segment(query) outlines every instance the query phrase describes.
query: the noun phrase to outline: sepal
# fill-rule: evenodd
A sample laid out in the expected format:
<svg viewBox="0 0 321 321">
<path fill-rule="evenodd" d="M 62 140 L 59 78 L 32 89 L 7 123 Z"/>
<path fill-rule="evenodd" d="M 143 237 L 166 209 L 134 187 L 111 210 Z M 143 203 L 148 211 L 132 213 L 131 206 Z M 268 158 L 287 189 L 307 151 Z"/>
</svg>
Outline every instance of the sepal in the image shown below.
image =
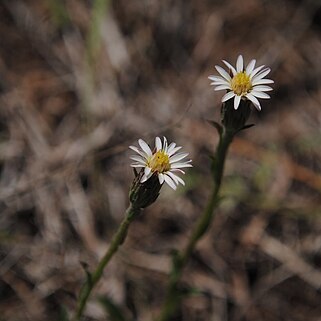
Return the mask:
<svg viewBox="0 0 321 321">
<path fill-rule="evenodd" d="M 144 169 L 142 169 L 136 176 L 133 181 L 132 185 L 130 189 L 129 196 L 130 201 L 134 207 L 139 209 L 148 207 L 150 205 L 155 202 L 159 195 L 160 190 L 162 185 L 159 182 L 157 174 L 152 175 L 148 180 L 142 183 L 141 180 L 144 174 Z"/>
<path fill-rule="evenodd" d="M 230 132 L 234 135 L 241 130 L 251 127 L 251 126 L 247 127 L 246 123 L 251 113 L 251 106 L 250 108 L 251 103 L 249 100 L 245 100 L 241 99 L 238 109 L 234 110 L 234 100 L 230 99 L 222 104 L 221 115 L 221 121 L 224 126 L 225 130 Z"/>
</svg>

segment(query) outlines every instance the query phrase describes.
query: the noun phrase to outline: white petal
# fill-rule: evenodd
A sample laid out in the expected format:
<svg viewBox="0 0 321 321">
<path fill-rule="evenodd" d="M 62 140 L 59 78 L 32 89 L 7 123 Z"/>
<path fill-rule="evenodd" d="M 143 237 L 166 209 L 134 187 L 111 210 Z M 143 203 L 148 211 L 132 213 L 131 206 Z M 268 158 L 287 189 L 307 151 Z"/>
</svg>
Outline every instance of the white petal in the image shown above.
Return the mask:
<svg viewBox="0 0 321 321">
<path fill-rule="evenodd" d="M 229 63 L 227 61 L 223 60 L 223 62 L 232 72 L 234 76 L 236 73 L 237 73 L 235 68 Z"/>
<path fill-rule="evenodd" d="M 219 76 L 216 76 L 212 75 L 207 78 L 213 81 L 223 81 L 221 80 L 226 81 L 225 78 L 223 78 Z"/>
<path fill-rule="evenodd" d="M 168 143 L 167 140 L 165 136 L 163 136 L 164 141 L 163 144 L 163 152 L 164 150 L 167 154 Z"/>
<path fill-rule="evenodd" d="M 174 163 L 181 160 L 187 156 L 188 156 L 188 153 L 179 153 L 175 155 L 174 155 L 171 157 L 169 159 L 170 164 Z"/>
<path fill-rule="evenodd" d="M 178 172 L 182 174 L 186 174 L 185 173 L 182 169 L 176 168 L 171 168 L 171 170 L 169 171 L 174 172 Z"/>
<path fill-rule="evenodd" d="M 252 81 L 252 84 L 253 86 L 258 85 L 266 84 L 270 84 L 274 83 L 274 81 L 270 79 L 258 79 L 260 80 Z"/>
<path fill-rule="evenodd" d="M 231 91 L 227 93 L 222 97 L 222 102 L 224 102 L 230 99 L 235 96 L 235 93 L 232 91 Z"/>
<path fill-rule="evenodd" d="M 256 91 L 264 91 L 262 92 L 267 91 L 271 91 L 274 89 L 268 86 L 260 85 L 255 85 L 257 86 L 253 86 L 253 90 Z"/>
<path fill-rule="evenodd" d="M 167 150 L 168 152 L 172 149 L 175 148 L 176 144 L 173 142 L 170 144 L 169 145 Z"/>
<path fill-rule="evenodd" d="M 180 183 L 185 186 L 185 182 L 178 176 L 174 174 L 171 172 L 167 172 L 167 176 L 168 175 L 174 180 L 177 185 Z"/>
<path fill-rule="evenodd" d="M 269 95 L 263 92 L 252 90 L 251 93 L 253 96 L 264 99 L 269 99 L 270 97 Z"/>
<path fill-rule="evenodd" d="M 162 149 L 162 143 L 160 138 L 158 137 L 155 138 L 155 144 L 157 152 L 158 151 Z"/>
<path fill-rule="evenodd" d="M 193 167 L 191 164 L 187 163 L 175 163 L 171 165 L 171 169 L 176 169 L 189 167 Z"/>
<path fill-rule="evenodd" d="M 146 175 L 144 174 L 141 180 L 141 183 L 143 183 L 147 181 L 152 175 L 152 173 L 148 174 L 150 175 Z"/>
<path fill-rule="evenodd" d="M 131 159 L 138 162 L 139 163 L 146 164 L 146 159 L 143 158 L 139 156 L 134 156 L 136 155 L 130 157 L 130 159 Z"/>
<path fill-rule="evenodd" d="M 215 66 L 216 70 L 220 73 L 222 77 L 229 81 L 231 80 L 231 78 L 229 74 L 221 67 L 219 66 Z"/>
<path fill-rule="evenodd" d="M 237 110 L 239 106 L 241 98 L 241 96 L 235 95 L 234 102 L 234 109 Z"/>
<path fill-rule="evenodd" d="M 176 190 L 177 187 L 176 186 L 174 182 L 168 175 L 164 175 L 165 182 L 173 189 Z"/>
<path fill-rule="evenodd" d="M 213 90 L 217 91 L 222 90 L 231 90 L 231 87 L 229 85 L 223 84 L 225 85 L 221 84 L 223 85 L 219 85 Z"/>
<path fill-rule="evenodd" d="M 163 184 L 165 179 L 164 178 L 164 174 L 160 173 L 158 175 L 159 183 L 162 185 Z"/>
<path fill-rule="evenodd" d="M 142 151 L 137 148 L 138 147 L 133 146 L 129 146 L 129 148 L 136 152 L 140 155 L 145 158 L 146 156 L 146 154 Z"/>
<path fill-rule="evenodd" d="M 176 153 L 176 152 L 182 148 L 183 147 L 179 146 L 177 147 L 170 149 L 172 150 L 168 149 L 167 154 L 169 157 Z"/>
<path fill-rule="evenodd" d="M 261 108 L 260 104 L 256 97 L 254 97 L 251 93 L 247 93 L 249 94 L 246 94 L 246 97 L 252 102 L 256 109 L 257 108 L 260 112 Z"/>
<path fill-rule="evenodd" d="M 251 80 L 261 69 L 265 67 L 263 64 L 262 66 L 260 66 L 254 69 L 250 75 L 249 74 Z"/>
<path fill-rule="evenodd" d="M 242 55 L 239 55 L 237 59 L 236 66 L 236 71 L 238 72 L 242 72 L 243 70 L 243 59 Z"/>
<path fill-rule="evenodd" d="M 248 65 L 247 64 L 246 70 L 246 74 L 249 75 L 250 75 L 254 68 L 256 63 L 256 61 L 254 58 L 253 61 L 252 59 Z"/>
<path fill-rule="evenodd" d="M 144 168 L 146 165 L 134 163 L 130 165 L 131 167 L 140 168 Z"/>
<path fill-rule="evenodd" d="M 145 167 L 144 172 L 144 174 L 145 176 L 149 176 L 151 172 L 151 168 L 147 167 Z"/>
<path fill-rule="evenodd" d="M 213 86 L 220 85 L 225 85 L 223 84 L 227 85 L 230 84 L 230 81 L 228 81 L 224 79 L 225 80 L 218 81 L 214 81 L 209 84 L 211 85 L 215 85 Z"/>
<path fill-rule="evenodd" d="M 146 142 L 144 140 L 140 139 L 139 138 L 138 142 L 143 151 L 149 156 L 153 155 L 152 154 L 152 152 L 150 148 Z"/>
<path fill-rule="evenodd" d="M 263 78 L 272 70 L 269 68 L 268 68 L 264 69 L 264 70 L 260 72 L 252 78 L 254 82 L 255 81 Z"/>
<path fill-rule="evenodd" d="M 175 183 L 177 186 L 179 183 L 177 179 L 177 177 L 174 173 L 173 175 L 169 170 L 167 173 L 166 171 L 166 175 L 170 176 L 171 179 L 172 177 L 172 179 Z"/>
</svg>

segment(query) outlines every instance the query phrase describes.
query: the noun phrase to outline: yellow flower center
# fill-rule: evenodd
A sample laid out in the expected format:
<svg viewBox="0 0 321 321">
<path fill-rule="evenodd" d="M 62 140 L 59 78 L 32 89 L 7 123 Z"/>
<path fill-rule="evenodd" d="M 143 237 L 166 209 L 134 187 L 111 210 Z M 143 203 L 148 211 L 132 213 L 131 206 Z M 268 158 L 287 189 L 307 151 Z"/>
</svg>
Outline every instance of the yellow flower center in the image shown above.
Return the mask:
<svg viewBox="0 0 321 321">
<path fill-rule="evenodd" d="M 245 95 L 247 93 L 252 89 L 252 84 L 250 78 L 251 77 L 244 72 L 238 72 L 231 80 L 231 87 L 235 94 L 239 96 Z"/>
<path fill-rule="evenodd" d="M 170 170 L 169 156 L 164 152 L 164 151 L 160 150 L 151 156 L 147 163 L 147 164 L 152 170 L 152 172 L 156 172 L 163 173 L 169 170 Z"/>
</svg>

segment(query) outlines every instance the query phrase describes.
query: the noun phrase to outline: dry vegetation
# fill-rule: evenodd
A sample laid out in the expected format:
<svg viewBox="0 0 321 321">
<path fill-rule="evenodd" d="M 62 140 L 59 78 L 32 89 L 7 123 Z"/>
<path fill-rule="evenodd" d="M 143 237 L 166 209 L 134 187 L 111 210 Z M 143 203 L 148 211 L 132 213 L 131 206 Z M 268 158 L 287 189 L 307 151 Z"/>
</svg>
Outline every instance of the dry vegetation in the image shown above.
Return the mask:
<svg viewBox="0 0 321 321">
<path fill-rule="evenodd" d="M 261 0 L 229 1 L 165 0 L 120 1 L 34 0 L 2 0 L 0 7 L 0 321 L 24 321 L 63 320 L 58 314 L 62 305 L 70 312 L 75 308 L 75 298 L 85 277 L 80 261 L 93 270 L 122 218 L 128 204 L 127 194 L 133 175 L 129 166 L 128 146 L 140 138 L 151 142 L 155 135 L 166 135 L 190 152 L 195 167 L 186 175 L 187 186 L 174 193 L 165 186 L 159 199 L 131 227 L 127 241 L 106 271 L 87 307 L 85 320 L 123 320 L 107 315 L 96 298 L 104 296 L 120 308 L 126 320 L 151 321 L 160 309 L 170 265 L 171 250 L 183 247 L 195 221 L 206 204 L 210 184 L 208 155 L 216 147 L 217 135 L 205 119 L 218 119 L 221 95 L 210 88 L 207 76 L 214 73 L 214 65 L 225 59 L 234 63 L 238 54 L 242 53 L 247 61 L 253 57 L 272 68 L 271 77 L 275 82 L 271 100 L 264 101 L 262 113 L 254 112 L 251 120 L 256 126 L 238 136 L 233 143 L 226 168 L 222 202 L 210 231 L 200 243 L 184 275 L 181 286 L 187 294 L 174 320 L 197 321 L 321 321 L 321 148 L 321 10 L 320 1 Z"/>
</svg>

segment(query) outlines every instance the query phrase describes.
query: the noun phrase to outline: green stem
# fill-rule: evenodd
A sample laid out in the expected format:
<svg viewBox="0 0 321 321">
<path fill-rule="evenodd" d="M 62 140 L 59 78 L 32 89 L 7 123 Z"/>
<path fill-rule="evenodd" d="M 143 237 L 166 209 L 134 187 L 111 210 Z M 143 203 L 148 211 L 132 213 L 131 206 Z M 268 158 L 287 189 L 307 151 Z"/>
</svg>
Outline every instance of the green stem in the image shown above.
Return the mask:
<svg viewBox="0 0 321 321">
<path fill-rule="evenodd" d="M 140 209 L 135 207 L 131 204 L 126 211 L 126 214 L 111 242 L 111 243 L 106 253 L 99 263 L 96 269 L 88 278 L 81 291 L 78 299 L 77 310 L 75 315 L 73 319 L 75 321 L 80 320 L 88 299 L 93 289 L 100 279 L 102 275 L 105 268 L 110 261 L 113 256 L 117 251 L 119 246 L 123 243 L 126 237 L 129 226 L 136 216 L 140 213 Z"/>
<path fill-rule="evenodd" d="M 202 215 L 196 225 L 195 229 L 194 229 L 187 245 L 183 251 L 178 257 L 176 262 L 173 267 L 171 272 L 166 294 L 165 301 L 159 317 L 158 321 L 167 321 L 175 312 L 180 301 L 180 294 L 178 288 L 178 283 L 181 277 L 183 270 L 186 265 L 188 260 L 195 248 L 197 243 L 205 233 L 209 227 L 213 219 L 214 211 L 219 199 L 219 193 L 223 176 L 224 166 L 228 148 L 233 139 L 234 132 L 230 131 L 224 131 L 220 139 L 213 162 L 213 175 L 214 183 L 209 201 Z"/>
</svg>

